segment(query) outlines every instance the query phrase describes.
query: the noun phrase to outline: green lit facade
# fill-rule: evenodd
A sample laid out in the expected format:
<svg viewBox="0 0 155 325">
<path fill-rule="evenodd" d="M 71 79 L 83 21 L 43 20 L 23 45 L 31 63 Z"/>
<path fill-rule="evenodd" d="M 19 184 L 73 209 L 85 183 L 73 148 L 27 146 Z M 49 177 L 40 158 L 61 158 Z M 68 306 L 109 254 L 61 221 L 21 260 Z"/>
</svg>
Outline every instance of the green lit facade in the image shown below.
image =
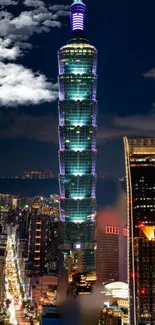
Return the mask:
<svg viewBox="0 0 155 325">
<path fill-rule="evenodd" d="M 76 0 L 71 7 L 71 22 L 73 37 L 68 44 L 60 48 L 58 55 L 59 61 L 59 155 L 60 175 L 59 179 L 60 189 L 60 213 L 63 230 L 63 247 L 67 255 L 72 251 L 81 250 L 85 270 L 94 270 L 95 265 L 94 260 L 95 232 L 96 198 L 95 194 L 96 190 L 96 123 L 97 103 L 96 99 L 97 79 L 96 69 L 97 63 L 97 50 L 91 45 L 88 42 L 84 35 L 83 28 L 86 7 L 81 0 Z"/>
</svg>

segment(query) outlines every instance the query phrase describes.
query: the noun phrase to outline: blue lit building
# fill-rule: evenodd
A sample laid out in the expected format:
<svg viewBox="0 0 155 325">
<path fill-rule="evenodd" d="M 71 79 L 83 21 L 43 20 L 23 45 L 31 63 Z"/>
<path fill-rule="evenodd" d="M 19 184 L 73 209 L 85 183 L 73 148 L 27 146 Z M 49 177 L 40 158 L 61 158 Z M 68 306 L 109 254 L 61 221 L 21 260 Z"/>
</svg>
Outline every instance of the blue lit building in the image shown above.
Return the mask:
<svg viewBox="0 0 155 325">
<path fill-rule="evenodd" d="M 96 123 L 97 103 L 96 99 L 97 81 L 97 76 L 96 72 L 97 64 L 97 51 L 95 47 L 90 45 L 84 33 L 84 22 L 86 15 L 86 7 L 82 0 L 74 0 L 70 10 L 70 20 L 72 33 L 72 37 L 68 44 L 60 48 L 58 55 L 59 65 L 59 152 L 60 174 L 59 180 L 60 188 L 60 215 L 62 223 L 63 241 L 63 249 L 67 260 L 70 260 L 70 270 L 93 271 L 95 267 L 94 257 L 95 237 L 96 194 Z"/>
</svg>

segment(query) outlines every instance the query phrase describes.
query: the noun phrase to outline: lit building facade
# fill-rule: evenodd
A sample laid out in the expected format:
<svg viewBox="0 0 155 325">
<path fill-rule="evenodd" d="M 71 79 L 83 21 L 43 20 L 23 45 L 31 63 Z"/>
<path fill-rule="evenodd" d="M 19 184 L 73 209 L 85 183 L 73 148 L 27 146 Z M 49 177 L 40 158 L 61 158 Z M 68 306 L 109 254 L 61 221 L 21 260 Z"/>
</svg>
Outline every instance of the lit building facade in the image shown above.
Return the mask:
<svg viewBox="0 0 155 325">
<path fill-rule="evenodd" d="M 140 236 L 135 238 L 134 242 L 135 252 L 135 262 L 136 280 L 137 278 L 136 285 L 136 293 L 137 299 L 136 303 L 137 313 L 137 324 L 151 324 L 151 325 L 155 324 L 155 226 L 147 226 L 141 225 L 140 230 Z"/>
<path fill-rule="evenodd" d="M 119 281 L 126 282 L 127 282 L 127 237 L 127 227 L 119 227 L 120 231 L 119 236 Z"/>
<path fill-rule="evenodd" d="M 28 246 L 28 253 L 29 269 L 30 273 L 42 276 L 44 274 L 48 274 L 52 272 L 58 272 L 58 253 L 59 239 L 58 222 L 54 222 L 53 216 L 47 215 L 40 212 L 39 208 L 33 208 L 30 215 L 29 225 Z"/>
<path fill-rule="evenodd" d="M 144 240 L 141 230 L 143 226 L 155 226 L 155 138 L 130 138 L 124 137 L 127 188 L 127 202 L 128 242 L 128 272 L 129 294 L 129 323 L 134 325 L 153 324 L 155 323 L 155 317 L 152 305 L 154 300 L 155 292 L 151 282 L 154 281 L 153 262 L 151 258 L 154 242 L 150 243 L 148 239 Z M 145 300 L 145 292 L 150 298 Z M 140 254 L 140 259 L 138 263 L 137 254 Z"/>
<path fill-rule="evenodd" d="M 97 67 L 97 51 L 94 46 L 90 45 L 84 34 L 84 23 L 86 12 L 86 7 L 82 0 L 74 0 L 70 10 L 70 18 L 72 33 L 72 39 L 68 44 L 60 48 L 58 55 L 59 63 L 59 152 L 60 174 L 59 182 L 60 184 L 60 215 L 62 223 L 64 237 L 63 238 L 63 250 L 67 259 L 72 262 L 71 271 L 78 270 L 78 265 L 83 265 L 83 271 L 93 271 L 95 267 L 95 256 L 94 247 L 96 207 L 96 147 L 96 121 L 97 103 L 96 99 L 97 79 L 96 69 Z"/>
<path fill-rule="evenodd" d="M 97 268 L 97 277 L 100 282 L 117 281 L 119 280 L 119 228 L 117 227 L 107 226 L 102 230 L 98 229 L 97 234 L 97 262 L 96 260 Z"/>
<path fill-rule="evenodd" d="M 101 312 L 98 325 L 103 325 L 101 324 L 108 325 L 114 325 L 118 324 L 122 325 L 132 325 L 130 324 L 129 324 L 128 311 L 129 304 L 128 297 L 128 284 L 124 282 L 112 282 L 112 283 L 105 284 L 103 288 L 105 296 L 107 296 L 108 302 L 104 303 L 104 307 L 101 311 Z"/>
<path fill-rule="evenodd" d="M 4 302 L 5 294 L 5 273 L 6 257 L 6 250 L 7 236 L 6 234 L 2 234 L 1 232 L 0 237 L 0 306 L 2 307 Z"/>
<path fill-rule="evenodd" d="M 98 325 L 122 325 L 122 312 L 116 307 L 112 307 L 106 308 L 106 307 L 102 309 L 100 316 Z"/>
<path fill-rule="evenodd" d="M 59 243 L 58 228 L 58 223 L 54 221 L 54 217 L 51 215 L 43 214 L 43 209 L 41 215 L 41 211 L 39 207 L 35 206 L 35 209 L 33 206 L 30 216 L 29 225 L 28 248 L 28 254 L 27 277 L 27 294 L 32 297 L 32 302 L 33 306 L 39 310 L 41 310 L 43 304 L 49 305 L 55 303 L 58 283 L 58 247 Z"/>
<path fill-rule="evenodd" d="M 101 311 L 101 312 L 98 325 L 129 325 L 128 318 L 128 314 L 125 314 L 123 311 L 123 307 L 122 309 L 117 306 L 111 306 L 109 307 L 104 307 Z"/>
</svg>

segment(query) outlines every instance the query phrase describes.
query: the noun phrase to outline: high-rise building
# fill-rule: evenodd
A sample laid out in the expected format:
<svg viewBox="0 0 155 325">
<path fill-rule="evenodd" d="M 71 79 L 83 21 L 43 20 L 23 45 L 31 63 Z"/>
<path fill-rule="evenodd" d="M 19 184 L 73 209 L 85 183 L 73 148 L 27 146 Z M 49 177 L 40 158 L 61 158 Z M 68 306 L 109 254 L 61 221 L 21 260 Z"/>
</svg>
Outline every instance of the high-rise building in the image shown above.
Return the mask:
<svg viewBox="0 0 155 325">
<path fill-rule="evenodd" d="M 35 274 L 41 275 L 44 274 L 55 271 L 57 274 L 58 270 L 58 249 L 59 241 L 58 226 L 58 222 L 54 222 L 54 217 L 40 212 L 40 209 L 35 207 L 32 210 L 30 215 L 29 226 L 28 250 L 29 269 Z"/>
<path fill-rule="evenodd" d="M 136 280 L 137 314 L 137 324 L 151 324 L 151 325 L 155 323 L 155 226 L 147 226 L 141 225 L 139 237 L 134 238 L 135 256 L 135 262 Z"/>
<path fill-rule="evenodd" d="M 95 256 L 94 247 L 96 204 L 95 187 L 96 189 L 96 123 L 97 101 L 96 102 L 97 79 L 96 69 L 97 67 L 97 49 L 89 43 L 84 33 L 84 22 L 86 14 L 86 7 L 82 0 L 74 0 L 70 10 L 70 18 L 72 34 L 72 38 L 68 44 L 60 48 L 58 55 L 59 63 L 59 145 L 60 179 L 60 215 L 62 223 L 63 233 L 63 247 L 66 263 L 70 265 L 70 271 L 78 270 L 78 264 L 81 272 L 81 264 L 84 271 L 93 271 L 95 267 Z"/>
<path fill-rule="evenodd" d="M 119 281 L 126 282 L 127 282 L 127 227 L 120 227 L 119 238 Z"/>
<path fill-rule="evenodd" d="M 32 298 L 32 303 L 36 308 L 40 309 L 42 304 L 49 305 L 55 303 L 58 283 L 58 240 L 58 223 L 54 221 L 54 217 L 40 212 L 40 207 L 36 207 L 32 209 L 30 216 L 29 225 L 28 256 L 28 267 L 27 274 L 30 279 L 28 291 Z"/>
<path fill-rule="evenodd" d="M 144 240 L 140 230 L 142 226 L 155 226 L 155 138 L 130 138 L 124 137 L 125 154 L 127 189 L 127 203 L 128 249 L 128 272 L 129 294 L 129 323 L 134 325 L 153 324 L 155 323 L 155 316 L 152 295 L 155 295 L 152 285 L 152 281 L 154 281 L 154 274 L 153 270 L 154 266 L 151 257 L 154 243 L 150 244 L 148 240 Z M 140 254 L 140 258 L 139 263 L 137 263 L 137 254 Z M 152 247 L 148 249 L 150 245 Z"/>
<path fill-rule="evenodd" d="M 97 236 L 97 277 L 99 281 L 103 282 L 114 281 L 118 281 L 119 279 L 119 228 L 117 227 L 107 226 L 103 229 L 98 229 Z"/>
</svg>

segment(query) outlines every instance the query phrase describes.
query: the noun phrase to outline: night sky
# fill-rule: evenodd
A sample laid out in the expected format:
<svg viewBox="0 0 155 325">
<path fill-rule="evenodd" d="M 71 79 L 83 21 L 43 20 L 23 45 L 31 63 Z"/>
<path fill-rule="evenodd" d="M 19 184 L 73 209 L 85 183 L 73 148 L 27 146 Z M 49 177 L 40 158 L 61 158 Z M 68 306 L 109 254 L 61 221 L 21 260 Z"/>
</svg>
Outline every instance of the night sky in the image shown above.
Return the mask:
<svg viewBox="0 0 155 325">
<path fill-rule="evenodd" d="M 68 0 L 60 1 L 51 1 L 27 0 L 18 2 L 11 0 L 0 0 L 1 7 L 0 20 L 0 144 L 1 151 L 0 162 L 0 176 L 6 176 L 21 175 L 25 170 L 44 169 L 52 168 L 56 176 L 58 172 L 58 161 L 57 157 L 58 145 L 57 126 L 58 122 L 57 103 L 57 50 L 69 40 L 71 35 L 69 25 L 68 6 L 72 3 Z M 127 135 L 137 136 L 142 135 L 155 135 L 155 67 L 155 44 L 154 40 L 155 22 L 154 18 L 155 4 L 153 0 L 148 1 L 140 0 L 95 0 L 85 0 L 87 7 L 87 18 L 85 26 L 85 30 L 89 40 L 99 50 L 98 65 L 98 159 L 97 170 L 99 175 L 116 179 L 124 174 L 124 158 L 122 136 Z"/>
</svg>

